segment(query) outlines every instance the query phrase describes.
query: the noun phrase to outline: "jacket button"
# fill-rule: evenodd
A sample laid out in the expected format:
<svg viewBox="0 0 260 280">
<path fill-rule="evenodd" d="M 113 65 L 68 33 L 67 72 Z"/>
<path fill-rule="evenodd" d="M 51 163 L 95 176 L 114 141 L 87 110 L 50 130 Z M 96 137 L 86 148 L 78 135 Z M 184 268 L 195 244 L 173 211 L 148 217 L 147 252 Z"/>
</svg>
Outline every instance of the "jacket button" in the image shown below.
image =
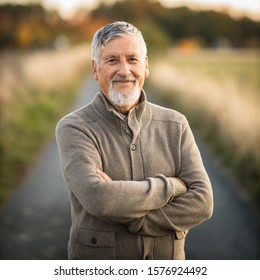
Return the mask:
<svg viewBox="0 0 260 280">
<path fill-rule="evenodd" d="M 90 238 L 92 239 L 90 240 L 92 244 L 96 244 L 97 243 L 97 239 L 93 237 L 94 238 Z"/>
<path fill-rule="evenodd" d="M 131 145 L 131 149 L 132 151 L 136 150 L 136 145 L 134 144 Z"/>
</svg>

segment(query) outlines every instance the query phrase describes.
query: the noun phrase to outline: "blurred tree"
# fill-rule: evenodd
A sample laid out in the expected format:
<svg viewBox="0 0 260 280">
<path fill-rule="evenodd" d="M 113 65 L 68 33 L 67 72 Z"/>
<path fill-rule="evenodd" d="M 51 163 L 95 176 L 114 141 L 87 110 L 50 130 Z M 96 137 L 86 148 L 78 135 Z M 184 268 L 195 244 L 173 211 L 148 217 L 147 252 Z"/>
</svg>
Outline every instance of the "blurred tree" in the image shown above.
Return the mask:
<svg viewBox="0 0 260 280">
<path fill-rule="evenodd" d="M 168 48 L 171 43 L 172 43 L 170 38 L 166 32 L 162 29 L 156 21 L 146 20 L 148 21 L 143 21 L 139 26 L 140 30 L 141 30 L 145 37 L 145 40 L 149 48 L 147 49 L 154 51 L 163 49 Z"/>
<path fill-rule="evenodd" d="M 145 0 L 141 1 L 135 0 L 125 0 L 116 2 L 112 4 L 100 4 L 96 9 L 91 12 L 92 19 L 101 19 L 109 22 L 119 20 L 129 21 L 141 27 L 145 24 L 144 35 L 147 39 L 149 45 L 151 40 L 154 42 L 160 43 L 159 32 L 164 39 L 168 36 L 167 42 L 175 42 L 179 40 L 198 38 L 197 42 L 201 42 L 208 47 L 214 47 L 218 46 L 220 41 L 224 42 L 224 40 L 234 47 L 248 47 L 250 42 L 250 47 L 260 48 L 260 23 L 252 20 L 248 18 L 236 19 L 225 13 L 213 11 L 198 11 L 192 10 L 186 7 L 172 8 L 167 8 L 163 6 L 158 2 L 151 0 Z M 156 34 L 150 36 L 155 28 L 156 26 Z M 149 22 L 150 26 L 147 23 Z"/>
<path fill-rule="evenodd" d="M 74 23 L 74 21 L 66 21 L 60 17 L 57 11 L 46 9 L 39 3 L 34 4 L 30 3 L 26 5 L 12 4 L 4 4 L 0 5 L 0 49 L 9 48 L 36 48 L 42 47 L 46 48 L 54 47 L 56 38 L 61 35 L 66 36 L 71 43 L 81 42 L 86 40 L 86 28 L 82 28 L 83 24 L 87 26 L 86 21 L 80 25 Z"/>
<path fill-rule="evenodd" d="M 91 11 L 79 10 L 73 19 L 67 20 L 62 19 L 57 12 L 45 9 L 42 5 L 38 3 L 23 5 L 12 5 L 10 4 L 0 5 L 0 48 L 12 48 L 53 47 L 55 44 L 55 39 L 61 35 L 66 37 L 70 44 L 81 42 L 86 40 L 90 41 L 95 30 L 103 24 L 114 21 L 122 20 L 131 22 L 141 29 L 149 46 L 164 47 L 172 43 L 178 43 L 178 41 L 192 40 L 201 43 L 206 47 L 214 47 L 223 46 L 260 48 L 260 22 L 254 21 L 248 18 L 234 19 L 229 14 L 213 11 L 202 11 L 192 10 L 186 7 L 172 8 L 167 8 L 157 1 L 151 0 L 125 0 L 106 5 L 103 0 L 98 7 Z"/>
<path fill-rule="evenodd" d="M 127 21 L 137 25 L 144 35 L 146 42 L 149 46 L 149 47 L 158 48 L 169 46 L 171 39 L 169 35 L 162 27 L 160 23 L 159 18 L 164 16 L 165 9 L 161 4 L 157 2 L 153 2 L 145 0 L 141 1 L 135 0 L 127 0 L 123 1 L 119 1 L 109 5 L 103 3 L 91 12 L 91 18 L 95 19 L 99 18 L 104 20 L 108 23 L 114 21 Z"/>
<path fill-rule="evenodd" d="M 27 24 L 29 23 L 23 22 L 17 26 L 16 31 L 16 38 L 17 44 L 21 46 L 22 47 L 26 47 L 30 46 L 33 41 L 33 35 L 31 31 L 30 25 Z"/>
</svg>

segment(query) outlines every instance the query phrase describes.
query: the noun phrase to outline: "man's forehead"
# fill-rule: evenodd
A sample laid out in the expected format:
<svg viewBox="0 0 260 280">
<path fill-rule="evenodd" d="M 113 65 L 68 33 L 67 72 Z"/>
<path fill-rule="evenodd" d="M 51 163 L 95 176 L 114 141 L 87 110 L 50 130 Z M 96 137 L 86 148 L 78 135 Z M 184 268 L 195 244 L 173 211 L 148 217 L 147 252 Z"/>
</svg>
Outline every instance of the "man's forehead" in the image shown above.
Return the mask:
<svg viewBox="0 0 260 280">
<path fill-rule="evenodd" d="M 112 55 L 116 56 L 121 55 L 139 55 L 141 52 L 140 44 L 138 44 L 138 42 L 136 38 L 132 36 L 128 36 L 124 37 L 116 37 L 110 40 L 101 46 L 100 50 L 102 56 Z"/>
</svg>

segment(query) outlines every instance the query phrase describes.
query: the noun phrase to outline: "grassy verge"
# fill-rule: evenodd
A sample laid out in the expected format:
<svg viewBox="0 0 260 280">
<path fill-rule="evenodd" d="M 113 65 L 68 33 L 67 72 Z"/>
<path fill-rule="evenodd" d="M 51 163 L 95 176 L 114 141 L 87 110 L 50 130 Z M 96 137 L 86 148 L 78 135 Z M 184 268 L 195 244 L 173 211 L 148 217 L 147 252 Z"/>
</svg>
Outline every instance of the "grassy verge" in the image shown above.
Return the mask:
<svg viewBox="0 0 260 280">
<path fill-rule="evenodd" d="M 12 118 L 8 118 L 8 122 L 2 123 L 1 128 L 2 133 L 0 145 L 1 186 L 0 191 L 0 204 L 4 203 L 8 198 L 11 192 L 18 186 L 27 170 L 33 163 L 37 157 L 39 152 L 44 146 L 49 138 L 53 135 L 56 123 L 68 110 L 72 105 L 80 83 L 80 78 L 74 81 L 60 89 L 56 89 L 45 91 L 44 93 L 33 89 L 29 94 L 34 97 L 21 106 L 12 109 L 13 113 Z"/>
<path fill-rule="evenodd" d="M 186 115 L 192 127 L 200 133 L 208 142 L 219 159 L 228 167 L 252 198 L 260 202 L 260 145 L 259 141 L 260 137 L 260 109 L 259 82 L 258 78 L 260 63 L 258 54 L 253 52 L 227 53 L 219 53 L 201 52 L 193 55 L 172 54 L 165 58 L 162 65 L 162 59 L 152 64 L 150 83 L 155 90 L 161 94 L 156 95 L 166 104 L 180 111 Z"/>
<path fill-rule="evenodd" d="M 0 62 L 2 59 L 2 65 L 0 65 L 0 80 L 2 87 L 0 90 L 1 118 L 0 127 L 1 131 L 0 146 L 0 205 L 6 202 L 11 194 L 21 183 L 28 169 L 32 166 L 49 139 L 53 136 L 55 127 L 57 122 L 71 107 L 82 83 L 87 73 L 87 64 L 86 57 L 87 49 L 84 45 L 83 47 L 72 49 L 64 53 L 43 51 L 37 53 L 15 54 L 11 54 L 7 56 L 0 56 Z"/>
</svg>

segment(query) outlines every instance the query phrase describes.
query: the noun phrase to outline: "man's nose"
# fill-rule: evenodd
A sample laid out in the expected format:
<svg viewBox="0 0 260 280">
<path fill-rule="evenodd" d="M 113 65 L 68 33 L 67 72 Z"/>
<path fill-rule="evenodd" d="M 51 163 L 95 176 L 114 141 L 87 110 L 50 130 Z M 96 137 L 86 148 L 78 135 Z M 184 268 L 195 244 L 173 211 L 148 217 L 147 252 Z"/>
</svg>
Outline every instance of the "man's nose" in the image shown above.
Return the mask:
<svg viewBox="0 0 260 280">
<path fill-rule="evenodd" d="M 120 62 L 118 72 L 119 75 L 125 77 L 129 75 L 131 73 L 130 66 L 127 62 L 128 61 L 123 61 L 125 60 L 121 61 Z"/>
</svg>

